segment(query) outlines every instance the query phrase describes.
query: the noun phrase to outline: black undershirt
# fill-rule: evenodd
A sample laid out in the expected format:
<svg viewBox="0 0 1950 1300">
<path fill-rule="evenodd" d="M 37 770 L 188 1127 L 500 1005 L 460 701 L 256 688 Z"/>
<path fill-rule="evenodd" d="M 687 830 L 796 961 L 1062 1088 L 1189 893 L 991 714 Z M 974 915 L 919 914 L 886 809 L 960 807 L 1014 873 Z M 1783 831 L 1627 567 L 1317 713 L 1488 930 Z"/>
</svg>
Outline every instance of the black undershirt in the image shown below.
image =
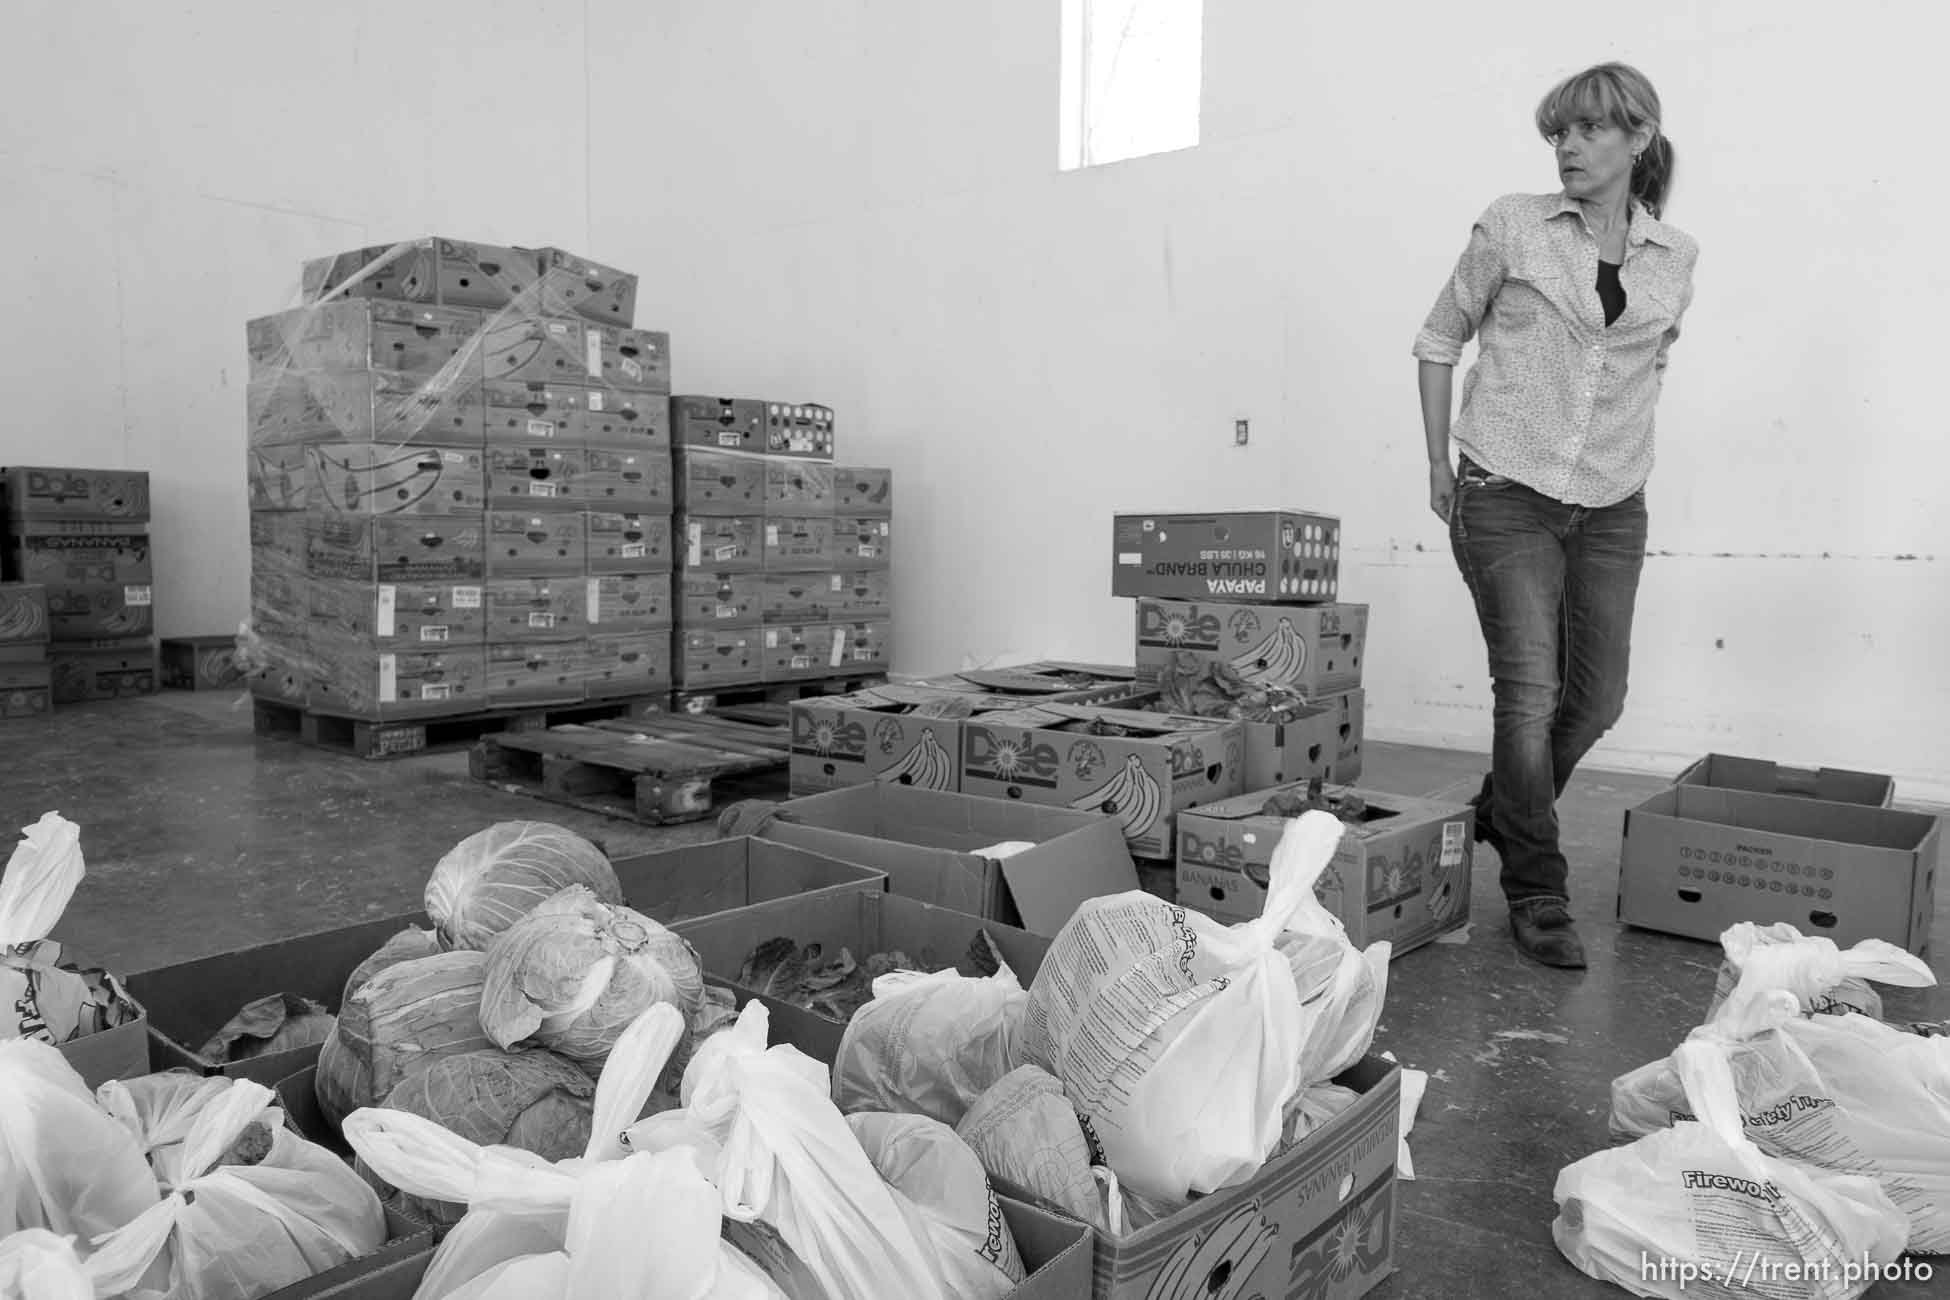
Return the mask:
<svg viewBox="0 0 1950 1300">
<path fill-rule="evenodd" d="M 1613 324 L 1622 313 L 1626 304 L 1625 294 L 1619 279 L 1620 265 L 1600 259 L 1598 264 L 1597 289 L 1605 315 L 1605 322 L 1608 327 Z"/>
</svg>

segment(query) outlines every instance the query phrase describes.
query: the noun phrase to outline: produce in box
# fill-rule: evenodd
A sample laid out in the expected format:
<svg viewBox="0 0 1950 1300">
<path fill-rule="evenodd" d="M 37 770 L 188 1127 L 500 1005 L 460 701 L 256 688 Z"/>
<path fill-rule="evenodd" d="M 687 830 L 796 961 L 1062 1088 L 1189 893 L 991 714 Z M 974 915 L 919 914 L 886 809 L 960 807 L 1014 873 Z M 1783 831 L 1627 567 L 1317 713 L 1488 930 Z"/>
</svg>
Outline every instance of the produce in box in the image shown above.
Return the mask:
<svg viewBox="0 0 1950 1300">
<path fill-rule="evenodd" d="M 327 1120 L 336 1123 L 361 1106 L 376 1104 L 410 1074 L 427 1068 L 435 1059 L 492 1046 L 478 1015 L 489 961 L 484 953 L 462 949 L 397 963 L 379 971 L 345 999 L 337 1024 L 321 1049 L 316 1069 L 316 1094 Z"/>
<path fill-rule="evenodd" d="M 199 1050 L 199 1055 L 224 1064 L 324 1043 L 336 1025 L 336 1018 L 321 1005 L 293 994 L 275 994 L 250 1002 Z"/>
<path fill-rule="evenodd" d="M 0 881 L 0 1038 L 27 1038 L 58 1045 L 133 1021 L 142 1013 L 114 977 L 101 970 L 82 970 L 63 962 L 62 947 L 48 937 L 64 912 L 86 870 L 77 827 L 54 811 L 24 830 Z"/>
<path fill-rule="evenodd" d="M 587 888 L 599 903 L 621 905 L 622 891 L 609 860 L 595 844 L 564 827 L 539 821 L 500 822 L 461 841 L 437 864 L 426 887 L 424 903 L 444 947 L 486 949 L 490 942 L 537 906 L 573 884 Z"/>
</svg>

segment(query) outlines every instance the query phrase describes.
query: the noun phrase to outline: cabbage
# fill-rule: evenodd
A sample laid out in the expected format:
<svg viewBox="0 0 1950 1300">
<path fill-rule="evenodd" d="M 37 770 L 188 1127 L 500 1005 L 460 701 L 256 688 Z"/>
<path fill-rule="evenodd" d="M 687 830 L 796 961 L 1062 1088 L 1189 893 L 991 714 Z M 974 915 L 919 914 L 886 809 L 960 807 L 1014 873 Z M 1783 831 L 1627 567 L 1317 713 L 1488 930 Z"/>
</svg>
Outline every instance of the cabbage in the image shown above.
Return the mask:
<svg viewBox="0 0 1950 1300">
<path fill-rule="evenodd" d="M 497 937 L 488 950 L 479 1021 L 488 1038 L 505 1049 L 529 1040 L 598 1069 L 620 1034 L 650 1006 L 661 1001 L 675 1005 L 690 1026 L 702 1006 L 704 985 L 701 965 L 691 945 L 655 921 L 628 908 L 606 904 L 584 886 L 571 886 L 539 905 Z"/>
<path fill-rule="evenodd" d="M 491 1045 L 479 1021 L 479 1005 L 485 981 L 486 957 L 477 951 L 457 950 L 401 962 L 382 970 L 353 993 L 343 1005 L 336 1025 L 321 1047 L 313 1087 L 323 1115 L 334 1128 L 355 1109 L 378 1104 L 400 1081 L 441 1057 L 479 1050 Z"/>
<path fill-rule="evenodd" d="M 390 938 L 382 947 L 359 964 L 347 979 L 341 994 L 341 1008 L 366 983 L 382 971 L 407 961 L 436 954 L 443 950 L 436 935 L 430 931 L 409 927 Z"/>
<path fill-rule="evenodd" d="M 263 997 L 245 1006 L 200 1049 L 199 1055 L 214 1061 L 230 1063 L 320 1044 L 334 1031 L 335 1018 L 320 1005 L 297 995 L 285 993 Z"/>
<path fill-rule="evenodd" d="M 424 903 L 444 947 L 485 950 L 491 941 L 535 906 L 572 884 L 586 886 L 601 903 L 621 904 L 622 891 L 607 856 L 585 838 L 556 824 L 523 821 L 498 823 L 461 841 L 437 863 L 425 890 Z"/>
<path fill-rule="evenodd" d="M 399 1082 L 384 1099 L 384 1108 L 410 1113 L 438 1124 L 475 1145 L 511 1145 L 555 1163 L 583 1155 L 591 1137 L 595 1085 L 587 1073 L 561 1056 L 539 1049 L 508 1051 L 486 1048 L 439 1059 Z M 439 1226 L 456 1223 L 467 1207 L 395 1192 L 359 1161 L 356 1166 L 371 1184 L 398 1198 L 395 1208 Z"/>
</svg>

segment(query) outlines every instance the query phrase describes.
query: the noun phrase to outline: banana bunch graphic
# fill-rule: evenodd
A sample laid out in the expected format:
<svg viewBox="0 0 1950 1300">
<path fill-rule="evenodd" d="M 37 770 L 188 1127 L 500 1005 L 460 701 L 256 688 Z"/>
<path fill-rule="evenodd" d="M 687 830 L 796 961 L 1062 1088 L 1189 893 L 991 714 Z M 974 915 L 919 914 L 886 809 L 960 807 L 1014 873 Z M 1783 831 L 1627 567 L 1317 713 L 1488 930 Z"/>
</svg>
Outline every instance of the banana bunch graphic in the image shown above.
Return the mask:
<svg viewBox="0 0 1950 1300">
<path fill-rule="evenodd" d="M 102 618 L 98 626 L 101 633 L 106 637 L 116 637 L 146 631 L 150 625 L 150 610 L 139 607 L 123 607 Z"/>
<path fill-rule="evenodd" d="M 882 780 L 937 791 L 953 791 L 955 784 L 955 760 L 937 741 L 931 728 L 923 732 L 920 742 L 910 749 L 901 762 L 883 773 Z"/>
<path fill-rule="evenodd" d="M 377 513 L 400 513 L 419 503 L 435 490 L 443 474 L 443 461 L 419 451 L 374 456 L 370 451 L 355 458 L 319 450 L 319 480 L 328 490 L 320 494 L 327 504 L 345 512 L 360 513 L 370 509 Z M 341 488 L 337 493 L 329 490 L 334 484 Z"/>
<path fill-rule="evenodd" d="M 1246 680 L 1256 683 L 1291 683 L 1299 680 L 1306 667 L 1308 659 L 1307 645 L 1288 619 L 1281 618 L 1271 634 L 1254 648 L 1231 659 L 1231 665 Z"/>
<path fill-rule="evenodd" d="M 41 641 L 48 636 L 48 619 L 42 601 L 22 598 L 9 600 L 5 592 L 0 592 L 0 643 Z"/>
<path fill-rule="evenodd" d="M 1247 1201 L 1204 1235 L 1187 1237 L 1161 1267 L 1151 1286 L 1146 1300 L 1241 1300 L 1249 1294 L 1264 1294 L 1255 1283 L 1255 1274 L 1272 1249 L 1278 1236 L 1278 1226 L 1266 1218 L 1258 1201 Z"/>
<path fill-rule="evenodd" d="M 1139 755 L 1131 754 L 1119 771 L 1106 785 L 1071 802 L 1072 809 L 1099 812 L 1118 818 L 1121 822 L 1127 839 L 1141 838 L 1158 820 L 1164 809 L 1164 799 L 1160 787 L 1145 768 Z"/>
</svg>

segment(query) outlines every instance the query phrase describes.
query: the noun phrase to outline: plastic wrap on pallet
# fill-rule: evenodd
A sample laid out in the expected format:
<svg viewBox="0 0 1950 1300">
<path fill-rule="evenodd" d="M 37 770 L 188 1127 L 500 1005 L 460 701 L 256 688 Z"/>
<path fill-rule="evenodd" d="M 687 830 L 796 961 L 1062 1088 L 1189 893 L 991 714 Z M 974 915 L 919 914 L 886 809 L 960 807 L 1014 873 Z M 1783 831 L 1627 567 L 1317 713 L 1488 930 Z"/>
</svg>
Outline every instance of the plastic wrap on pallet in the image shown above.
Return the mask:
<svg viewBox="0 0 1950 1300">
<path fill-rule="evenodd" d="M 884 468 L 839 466 L 834 469 L 833 513 L 841 515 L 890 515 L 893 511 L 892 495 L 893 491 L 892 470 Z"/>
<path fill-rule="evenodd" d="M 890 567 L 892 562 L 893 521 L 889 517 L 836 515 L 833 522 L 833 550 L 835 566 L 842 569 L 876 569 Z"/>
</svg>

